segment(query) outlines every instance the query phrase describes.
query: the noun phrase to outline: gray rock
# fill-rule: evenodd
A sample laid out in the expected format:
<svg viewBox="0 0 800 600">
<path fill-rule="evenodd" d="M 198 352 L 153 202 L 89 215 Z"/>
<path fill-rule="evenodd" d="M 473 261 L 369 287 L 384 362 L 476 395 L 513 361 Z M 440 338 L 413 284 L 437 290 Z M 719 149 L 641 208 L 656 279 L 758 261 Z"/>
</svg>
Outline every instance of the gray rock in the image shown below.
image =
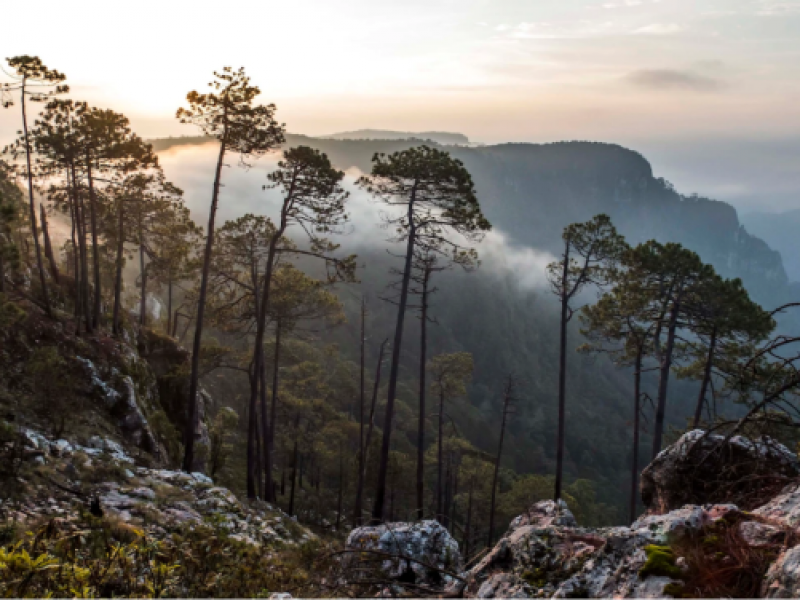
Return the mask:
<svg viewBox="0 0 800 600">
<path fill-rule="evenodd" d="M 694 430 L 685 434 L 675 443 L 661 451 L 655 459 L 641 473 L 641 489 L 642 499 L 650 514 L 663 514 L 689 504 L 701 505 L 720 502 L 734 503 L 744 510 L 751 510 L 763 502 L 754 492 L 751 482 L 757 476 L 760 481 L 760 487 L 768 494 L 771 485 L 777 492 L 787 479 L 800 473 L 796 456 L 779 442 L 765 436 L 755 441 L 736 435 L 726 443 L 723 435 L 707 434 L 702 430 Z"/>
<path fill-rule="evenodd" d="M 566 504 L 562 499 L 557 502 L 550 500 L 537 502 L 529 508 L 528 512 L 515 518 L 509 525 L 509 532 L 519 527 L 529 525 L 542 528 L 553 527 L 578 527 L 577 522 Z"/>
<path fill-rule="evenodd" d="M 784 531 L 775 526 L 755 521 L 741 521 L 738 526 L 740 535 L 747 544 L 751 546 L 765 546 L 780 541 L 785 535 Z"/>
<path fill-rule="evenodd" d="M 380 568 L 384 576 L 394 579 L 435 587 L 443 587 L 453 582 L 454 578 L 446 573 L 459 573 L 463 567 L 458 544 L 444 527 L 434 520 L 406 523 L 402 522 L 354 529 L 349 535 L 345 546 L 350 551 L 371 550 L 387 554 Z M 359 560 L 357 552 L 345 554 L 345 567 L 356 567 Z"/>
</svg>

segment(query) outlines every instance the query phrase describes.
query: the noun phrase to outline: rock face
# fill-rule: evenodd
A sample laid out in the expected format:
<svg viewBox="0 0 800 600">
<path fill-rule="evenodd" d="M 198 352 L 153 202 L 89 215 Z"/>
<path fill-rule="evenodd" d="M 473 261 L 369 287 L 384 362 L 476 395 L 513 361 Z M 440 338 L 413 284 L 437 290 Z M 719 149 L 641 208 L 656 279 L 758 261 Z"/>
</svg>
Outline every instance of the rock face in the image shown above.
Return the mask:
<svg viewBox="0 0 800 600">
<path fill-rule="evenodd" d="M 663 514 L 688 504 L 733 503 L 745 510 L 753 509 L 775 494 L 799 473 L 797 456 L 781 444 L 767 437 L 755 442 L 736 435 L 725 444 L 722 435 L 707 435 L 701 430 L 694 430 L 683 435 L 678 441 L 661 452 L 652 463 L 643 470 L 641 477 L 642 499 L 650 514 Z M 755 479 L 759 485 L 752 485 Z"/>
<path fill-rule="evenodd" d="M 351 531 L 346 543 L 345 569 L 354 574 L 352 581 L 356 581 L 361 575 L 359 569 L 365 557 L 368 562 L 386 556 L 377 569 L 385 579 L 436 589 L 440 589 L 455 582 L 455 578 L 451 574 L 457 574 L 464 570 L 458 544 L 444 527 L 434 520 L 410 523 L 389 523 L 384 525 L 360 527 Z"/>
</svg>

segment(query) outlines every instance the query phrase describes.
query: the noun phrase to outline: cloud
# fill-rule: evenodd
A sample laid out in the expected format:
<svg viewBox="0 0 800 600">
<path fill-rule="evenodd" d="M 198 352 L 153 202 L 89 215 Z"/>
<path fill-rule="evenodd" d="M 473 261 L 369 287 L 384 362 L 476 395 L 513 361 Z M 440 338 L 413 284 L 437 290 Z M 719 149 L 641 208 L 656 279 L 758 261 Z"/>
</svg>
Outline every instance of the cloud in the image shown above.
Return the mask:
<svg viewBox="0 0 800 600">
<path fill-rule="evenodd" d="M 761 0 L 760 7 L 757 11 L 756 14 L 760 16 L 783 16 L 796 14 L 800 14 L 800 1 L 796 0 L 783 1 Z"/>
<path fill-rule="evenodd" d="M 633 31 L 634 34 L 645 35 L 670 35 L 682 32 L 685 29 L 676 23 L 662 24 L 657 23 L 641 27 Z"/>
<path fill-rule="evenodd" d="M 603 4 L 602 7 L 608 9 L 622 8 L 629 7 L 635 7 L 644 4 L 643 0 L 623 0 L 620 2 L 608 2 Z"/>
<path fill-rule="evenodd" d="M 701 92 L 709 92 L 718 90 L 724 87 L 724 83 L 717 79 L 690 71 L 663 69 L 645 69 L 635 71 L 624 77 L 627 81 L 639 87 L 657 90 L 685 90 Z"/>
</svg>

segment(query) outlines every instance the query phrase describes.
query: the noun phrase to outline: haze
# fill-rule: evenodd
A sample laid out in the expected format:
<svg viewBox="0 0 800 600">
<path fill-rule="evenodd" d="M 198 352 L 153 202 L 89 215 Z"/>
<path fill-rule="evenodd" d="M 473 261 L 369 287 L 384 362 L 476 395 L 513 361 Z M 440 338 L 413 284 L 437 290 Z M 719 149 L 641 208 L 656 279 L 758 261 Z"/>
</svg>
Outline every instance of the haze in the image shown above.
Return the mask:
<svg viewBox="0 0 800 600">
<path fill-rule="evenodd" d="M 292 132 L 318 135 L 363 128 L 456 131 L 482 143 L 586 139 L 619 143 L 641 151 L 653 164 L 657 174 L 673 181 L 678 188 L 729 201 L 742 210 L 780 211 L 800 207 L 800 41 L 800 0 L 537 0 L 424 0 L 324 0 L 285 2 L 234 1 L 221 4 L 143 0 L 132 5 L 82 0 L 70 3 L 38 1 L 35 22 L 25 26 L 32 13 L 29 3 L 13 3 L 3 11 L 7 27 L 2 42 L 3 57 L 30 53 L 68 74 L 73 97 L 125 112 L 143 137 L 196 134 L 193 128 L 176 123 L 174 112 L 190 89 L 203 90 L 214 68 L 244 65 Z M 1 111 L 0 134 L 8 138 L 17 127 L 17 114 Z"/>
</svg>

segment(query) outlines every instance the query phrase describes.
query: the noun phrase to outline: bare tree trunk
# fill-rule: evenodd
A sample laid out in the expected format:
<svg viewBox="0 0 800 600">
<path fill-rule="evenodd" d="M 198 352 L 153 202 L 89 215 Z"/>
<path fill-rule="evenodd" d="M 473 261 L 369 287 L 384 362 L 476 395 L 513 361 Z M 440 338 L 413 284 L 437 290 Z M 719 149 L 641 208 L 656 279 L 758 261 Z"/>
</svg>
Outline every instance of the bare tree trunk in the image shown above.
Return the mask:
<svg viewBox="0 0 800 600">
<path fill-rule="evenodd" d="M 426 408 L 425 404 L 426 384 L 427 323 L 427 310 L 428 286 L 430 271 L 427 267 L 423 275 L 421 302 L 421 328 L 420 351 L 419 380 L 419 406 L 417 448 L 416 491 L 417 509 L 416 519 L 422 520 L 424 516 L 424 451 L 425 417 Z"/>
<path fill-rule="evenodd" d="M 395 396 L 396 394 L 405 314 L 416 233 L 413 218 L 413 206 L 416 192 L 414 189 L 409 205 L 408 216 L 410 224 L 402 283 L 397 316 L 388 389 L 386 412 L 384 421 L 383 436 L 374 506 L 372 516 L 373 520 L 379 522 L 383 520 L 387 477 Z"/>
<path fill-rule="evenodd" d="M 363 496 L 363 491 L 370 446 L 374 427 L 374 418 L 381 377 L 381 371 L 385 348 L 388 342 L 388 338 L 381 343 L 376 370 L 376 374 L 373 389 L 366 438 L 364 444 L 364 459 L 361 465 L 358 478 L 356 498 L 353 521 L 353 528 L 358 527 L 361 523 L 362 518 Z"/>
<path fill-rule="evenodd" d="M 667 341 L 660 366 L 660 373 L 656 414 L 654 424 L 654 434 L 652 452 L 652 459 L 655 459 L 661 449 L 664 424 L 668 385 L 674 347 L 678 316 L 680 311 L 680 298 L 677 298 L 673 304 L 670 316 Z"/>
<path fill-rule="evenodd" d="M 340 442 L 339 449 L 339 473 L 337 507 L 336 530 L 338 531 L 342 519 L 344 476 L 344 454 Z"/>
<path fill-rule="evenodd" d="M 437 477 L 436 500 L 436 519 L 441 521 L 443 509 L 443 445 L 444 423 L 444 417 L 445 401 L 444 392 L 440 390 L 439 399 L 438 440 Z"/>
<path fill-rule="evenodd" d="M 693 426 L 695 428 L 699 427 L 700 421 L 702 417 L 702 409 L 705 402 L 705 398 L 707 390 L 711 377 L 713 362 L 717 339 L 717 329 L 714 327 L 711 334 L 706 362 L 704 368 L 704 372 L 694 417 Z"/>
<path fill-rule="evenodd" d="M 141 282 L 140 295 L 140 324 L 143 328 L 146 324 L 146 311 L 147 269 L 144 260 L 144 245 L 141 237 L 142 233 L 140 228 L 139 258 L 140 266 L 140 278 Z"/>
<path fill-rule="evenodd" d="M 263 472 L 262 458 L 262 435 L 260 431 L 257 415 L 255 415 L 254 421 L 255 443 L 254 453 L 256 459 L 254 467 L 254 488 L 259 491 L 256 495 L 257 497 L 263 488 L 262 474 Z M 264 443 L 266 440 L 264 437 Z"/>
<path fill-rule="evenodd" d="M 299 434 L 298 430 L 299 426 L 299 415 L 295 417 L 295 436 L 293 448 L 293 455 L 290 482 L 291 487 L 290 492 L 290 497 L 289 506 L 287 511 L 290 516 L 294 514 L 295 492 L 295 484 L 297 477 L 298 455 L 298 442 L 297 438 Z"/>
<path fill-rule="evenodd" d="M 166 330 L 169 335 L 172 330 L 172 325 L 173 287 L 173 280 L 172 269 L 171 266 L 169 270 L 168 281 L 167 286 L 168 290 L 167 325 Z"/>
<path fill-rule="evenodd" d="M 40 205 L 40 215 L 42 223 L 42 229 L 45 248 L 45 257 L 48 259 L 51 273 L 55 282 L 60 284 L 60 275 L 53 250 L 50 237 L 45 207 L 42 202 Z"/>
<path fill-rule="evenodd" d="M 365 331 L 366 309 L 366 301 L 364 296 L 362 296 L 361 311 L 360 350 L 360 382 L 359 405 L 359 435 L 358 478 L 360 487 L 361 481 L 361 472 L 363 471 L 365 462 L 364 456 L 365 450 L 364 445 L 364 441 L 365 379 Z M 354 516 L 354 526 L 358 526 L 355 523 L 358 519 L 360 511 L 360 505 L 357 512 Z M 356 502 L 358 505 L 358 498 Z"/>
<path fill-rule="evenodd" d="M 193 469 L 194 461 L 194 446 L 198 415 L 197 404 L 197 397 L 199 382 L 199 363 L 202 340 L 205 307 L 211 258 L 213 249 L 215 220 L 218 202 L 222 167 L 226 148 L 225 139 L 227 135 L 226 131 L 220 144 L 220 149 L 213 187 L 203 265 L 196 317 L 196 322 L 192 356 L 188 404 L 188 415 L 184 437 L 184 453 L 183 470 L 190 473 Z"/>
<path fill-rule="evenodd" d="M 471 546 L 471 531 L 473 502 L 473 496 L 475 477 L 474 471 L 470 480 L 468 495 L 468 502 L 464 533 L 464 560 L 465 564 L 469 561 Z"/>
<path fill-rule="evenodd" d="M 26 112 L 26 80 L 23 79 L 21 91 L 21 102 L 24 138 L 26 154 L 27 176 L 31 230 L 35 250 L 37 265 L 45 310 L 48 316 L 53 317 L 52 313 L 43 264 L 42 255 L 38 236 L 33 187 L 33 177 L 31 159 L 31 150 L 30 146 Z"/>
<path fill-rule="evenodd" d="M 274 450 L 274 438 L 276 429 L 277 409 L 279 386 L 280 353 L 281 345 L 281 339 L 282 327 L 279 319 L 276 324 L 274 358 L 269 426 L 265 420 L 264 427 L 268 427 L 268 441 L 265 447 L 265 462 L 271 465 L 272 457 Z M 266 474 L 266 482 L 269 494 L 266 499 L 271 502 L 275 502 L 271 466 Z"/>
<path fill-rule="evenodd" d="M 255 498 L 258 492 L 256 485 L 256 450 L 255 446 L 256 426 L 257 417 L 256 410 L 255 396 L 251 394 L 248 406 L 248 429 L 247 452 L 247 496 L 251 499 Z M 258 386 L 258 367 L 255 365 L 251 365 L 250 373 L 251 385 Z"/>
<path fill-rule="evenodd" d="M 638 500 L 638 480 L 639 474 L 638 461 L 640 429 L 641 375 L 644 343 L 643 341 L 638 348 L 635 364 L 634 379 L 634 421 L 631 480 L 629 520 L 631 524 L 636 520 Z"/>
<path fill-rule="evenodd" d="M 565 241 L 565 252 L 563 262 L 561 297 L 560 342 L 559 358 L 558 421 L 555 490 L 554 497 L 556 501 L 561 498 L 563 482 L 563 468 L 564 456 L 566 411 L 565 407 L 566 385 L 566 366 L 567 324 L 569 316 L 569 295 L 567 290 L 568 280 L 570 248 L 570 240 L 568 236 Z"/>
<path fill-rule="evenodd" d="M 81 277 L 80 278 L 80 295 L 81 311 L 83 318 L 86 332 L 91 333 L 93 330 L 89 305 L 89 284 L 88 251 L 86 241 L 86 227 L 85 211 L 80 192 L 77 185 L 77 181 L 74 164 L 71 165 L 73 185 L 74 187 L 77 222 L 78 248 L 79 252 Z"/>
<path fill-rule="evenodd" d="M 90 211 L 91 229 L 95 288 L 94 293 L 94 299 L 92 315 L 92 324 L 95 329 L 99 327 L 99 323 L 101 310 L 101 281 L 97 218 L 96 197 L 93 183 L 91 159 L 87 153 L 86 161 Z"/>
<path fill-rule="evenodd" d="M 112 323 L 112 332 L 116 335 L 120 334 L 120 319 L 122 280 L 122 275 L 124 256 L 124 200 L 120 198 L 118 201 L 117 214 L 117 243 L 115 267 L 115 277 L 114 300 Z"/>
<path fill-rule="evenodd" d="M 490 511 L 489 512 L 489 528 L 487 542 L 487 546 L 491 547 L 494 536 L 496 497 L 497 486 L 499 475 L 499 471 L 502 454 L 507 418 L 514 388 L 514 382 L 512 376 L 508 375 L 507 381 L 504 392 L 504 401 L 501 422 L 501 428 L 498 446 L 497 456 L 495 462 L 492 483 Z"/>
<path fill-rule="evenodd" d="M 67 169 L 67 180 L 69 192 L 70 204 L 71 230 L 72 254 L 72 259 L 74 272 L 73 274 L 75 289 L 75 301 L 74 314 L 76 321 L 76 334 L 80 333 L 81 312 L 80 289 L 81 289 L 80 280 L 79 255 L 77 243 L 77 221 L 78 217 L 77 206 L 76 189 L 69 169 Z"/>
</svg>

